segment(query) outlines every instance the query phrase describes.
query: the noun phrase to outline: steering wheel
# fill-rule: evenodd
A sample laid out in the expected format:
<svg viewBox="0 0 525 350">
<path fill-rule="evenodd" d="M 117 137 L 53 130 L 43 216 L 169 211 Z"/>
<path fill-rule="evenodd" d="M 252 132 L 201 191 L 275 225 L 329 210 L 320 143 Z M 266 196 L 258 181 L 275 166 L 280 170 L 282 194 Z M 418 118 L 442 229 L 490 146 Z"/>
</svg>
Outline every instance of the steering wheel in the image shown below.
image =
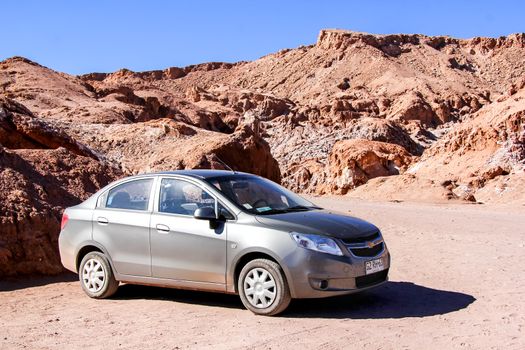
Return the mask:
<svg viewBox="0 0 525 350">
<path fill-rule="evenodd" d="M 264 199 L 259 199 L 255 201 L 252 205 L 253 208 L 263 207 L 264 206 L 268 206 L 268 202 Z M 259 207 L 259 204 L 263 204 L 261 205 Z"/>
</svg>

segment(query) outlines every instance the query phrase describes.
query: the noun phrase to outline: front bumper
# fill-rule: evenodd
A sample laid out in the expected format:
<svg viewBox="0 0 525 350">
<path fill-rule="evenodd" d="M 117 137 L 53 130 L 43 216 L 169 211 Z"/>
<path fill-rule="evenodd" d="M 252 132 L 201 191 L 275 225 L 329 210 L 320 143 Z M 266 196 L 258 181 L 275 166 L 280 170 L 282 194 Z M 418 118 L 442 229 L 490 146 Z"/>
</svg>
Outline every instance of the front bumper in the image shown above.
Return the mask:
<svg viewBox="0 0 525 350">
<path fill-rule="evenodd" d="M 384 248 L 380 254 L 372 257 L 359 257 L 346 252 L 344 256 L 335 256 L 327 254 L 299 248 L 285 260 L 284 264 L 287 268 L 287 276 L 293 298 L 320 298 L 354 293 L 375 287 L 385 283 L 388 279 L 388 273 L 390 266 L 390 255 L 385 244 Z M 365 262 L 377 259 L 382 259 L 384 270 L 372 274 L 366 275 L 365 268 Z"/>
</svg>

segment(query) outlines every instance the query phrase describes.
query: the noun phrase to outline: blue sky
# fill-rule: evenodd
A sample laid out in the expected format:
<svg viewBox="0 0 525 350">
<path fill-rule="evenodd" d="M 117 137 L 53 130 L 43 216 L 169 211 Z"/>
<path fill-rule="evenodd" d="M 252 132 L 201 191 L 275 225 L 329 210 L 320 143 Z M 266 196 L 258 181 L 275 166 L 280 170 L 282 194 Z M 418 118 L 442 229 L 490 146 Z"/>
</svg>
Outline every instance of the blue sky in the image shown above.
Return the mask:
<svg viewBox="0 0 525 350">
<path fill-rule="evenodd" d="M 2 29 L 0 33 L 0 60 L 16 55 L 29 58 L 54 69 L 74 74 L 114 71 L 120 68 L 139 70 L 161 69 L 171 66 L 181 66 L 210 61 L 227 61 L 252 60 L 280 49 L 315 43 L 318 31 L 324 28 L 339 28 L 374 33 L 421 33 L 429 35 L 448 35 L 464 38 L 476 36 L 499 36 L 517 32 L 525 32 L 525 1 L 469 1 L 463 0 L 447 1 L 364 1 L 284 1 L 265 0 L 255 1 L 133 1 L 92 0 L 88 1 L 42 1 L 2 0 L 0 7 Z"/>
</svg>

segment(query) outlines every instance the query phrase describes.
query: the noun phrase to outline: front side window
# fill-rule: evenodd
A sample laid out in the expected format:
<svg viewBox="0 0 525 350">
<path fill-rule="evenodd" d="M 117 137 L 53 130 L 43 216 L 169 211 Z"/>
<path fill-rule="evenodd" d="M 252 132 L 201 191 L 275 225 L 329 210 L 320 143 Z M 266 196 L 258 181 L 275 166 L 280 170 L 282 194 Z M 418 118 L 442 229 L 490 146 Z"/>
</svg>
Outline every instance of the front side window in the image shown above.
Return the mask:
<svg viewBox="0 0 525 350">
<path fill-rule="evenodd" d="M 146 211 L 148 208 L 152 183 L 153 185 L 153 178 L 148 179 L 144 179 L 131 181 L 117 186 L 110 190 L 107 197 L 106 208 L 112 208 L 136 210 L 141 210 Z"/>
<path fill-rule="evenodd" d="M 234 220 L 235 218 L 228 209 L 219 202 L 217 206 L 218 214 L 219 219 L 228 220 Z"/>
<path fill-rule="evenodd" d="M 159 207 L 159 212 L 170 213 L 184 215 L 193 215 L 196 209 L 204 207 L 211 207 L 215 209 L 215 199 L 207 192 L 199 187 L 189 182 L 177 179 L 163 179 L 161 183 Z"/>
</svg>

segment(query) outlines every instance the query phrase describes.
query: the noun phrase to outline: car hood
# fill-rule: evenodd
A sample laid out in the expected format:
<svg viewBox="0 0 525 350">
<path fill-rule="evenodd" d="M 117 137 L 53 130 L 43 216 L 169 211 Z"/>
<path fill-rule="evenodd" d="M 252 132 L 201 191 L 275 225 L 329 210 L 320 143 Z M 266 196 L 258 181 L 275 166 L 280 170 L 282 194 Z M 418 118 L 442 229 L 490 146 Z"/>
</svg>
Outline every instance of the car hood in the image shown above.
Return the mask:
<svg viewBox="0 0 525 350">
<path fill-rule="evenodd" d="M 379 230 L 375 225 L 361 219 L 330 211 L 324 210 L 311 210 L 309 211 L 292 212 L 265 216 L 261 215 L 256 216 L 256 220 L 262 224 L 277 229 L 305 233 L 318 234 L 343 239 L 366 236 Z"/>
</svg>

